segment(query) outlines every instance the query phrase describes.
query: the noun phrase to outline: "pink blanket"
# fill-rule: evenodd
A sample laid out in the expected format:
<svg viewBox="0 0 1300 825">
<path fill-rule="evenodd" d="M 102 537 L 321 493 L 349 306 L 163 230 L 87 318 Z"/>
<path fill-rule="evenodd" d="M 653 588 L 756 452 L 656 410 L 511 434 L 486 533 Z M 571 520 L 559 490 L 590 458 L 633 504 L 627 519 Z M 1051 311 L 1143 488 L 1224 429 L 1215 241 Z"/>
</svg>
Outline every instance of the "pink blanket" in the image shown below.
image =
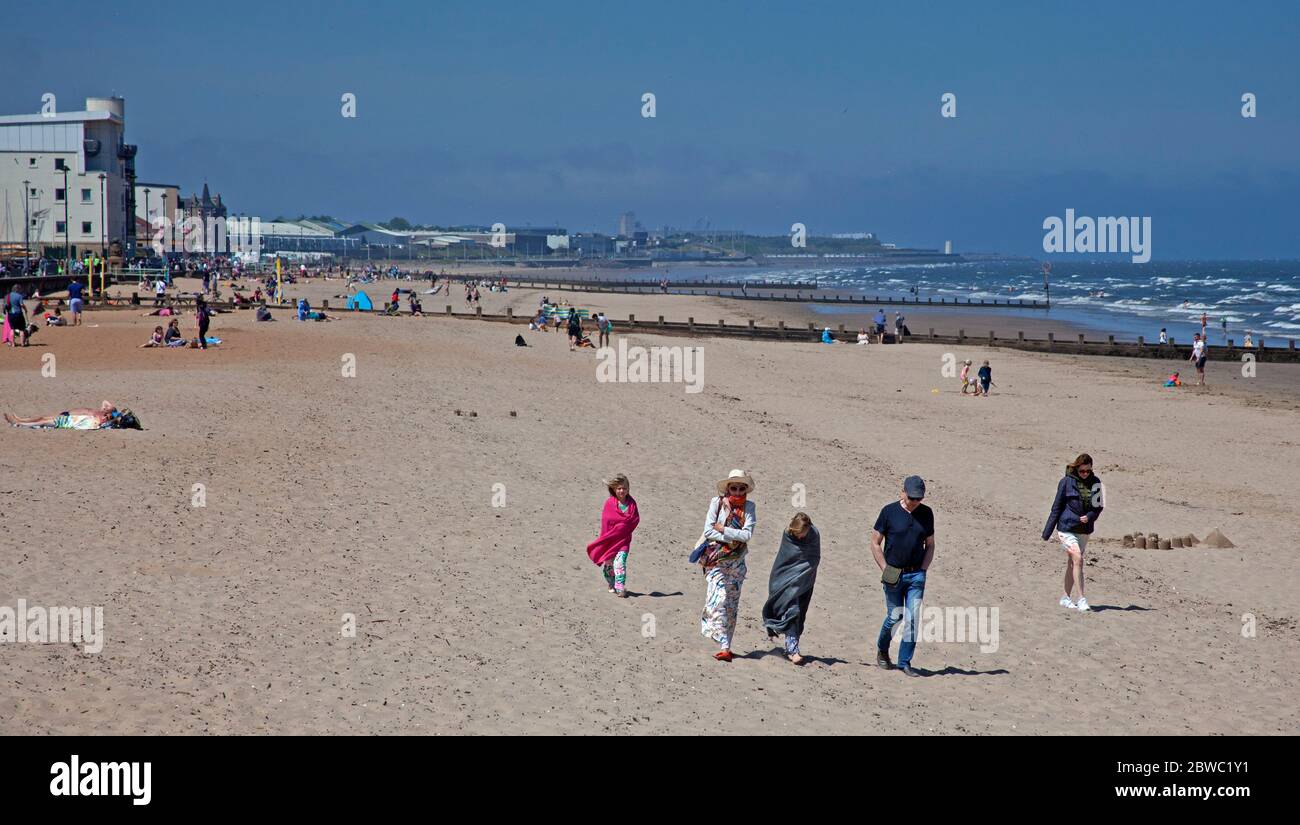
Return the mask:
<svg viewBox="0 0 1300 825">
<path fill-rule="evenodd" d="M 601 535 L 587 547 L 588 557 L 597 565 L 603 565 L 613 558 L 618 552 L 630 548 L 630 540 L 633 532 L 639 524 L 639 512 L 635 501 L 630 495 L 627 497 L 628 507 L 627 513 L 619 510 L 617 497 L 611 496 L 605 503 L 601 518 Z"/>
<path fill-rule="evenodd" d="M 10 343 L 13 339 L 13 333 L 8 318 L 8 314 L 4 312 L 3 336 L 0 340 L 0 344 L 5 344 Z"/>
</svg>

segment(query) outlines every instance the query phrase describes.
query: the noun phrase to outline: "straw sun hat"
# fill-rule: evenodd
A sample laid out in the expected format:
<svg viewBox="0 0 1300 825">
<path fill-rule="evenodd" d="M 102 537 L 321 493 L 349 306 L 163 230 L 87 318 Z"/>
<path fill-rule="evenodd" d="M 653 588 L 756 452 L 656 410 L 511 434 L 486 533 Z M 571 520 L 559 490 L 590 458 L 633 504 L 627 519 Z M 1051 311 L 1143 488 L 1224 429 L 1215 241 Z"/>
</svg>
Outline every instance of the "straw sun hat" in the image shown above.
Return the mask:
<svg viewBox="0 0 1300 825">
<path fill-rule="evenodd" d="M 717 489 L 720 495 L 727 496 L 727 488 L 730 484 L 737 483 L 743 483 L 746 487 L 746 494 L 754 489 L 754 482 L 752 478 L 742 470 L 738 469 L 733 469 L 726 478 L 717 483 Z"/>
</svg>

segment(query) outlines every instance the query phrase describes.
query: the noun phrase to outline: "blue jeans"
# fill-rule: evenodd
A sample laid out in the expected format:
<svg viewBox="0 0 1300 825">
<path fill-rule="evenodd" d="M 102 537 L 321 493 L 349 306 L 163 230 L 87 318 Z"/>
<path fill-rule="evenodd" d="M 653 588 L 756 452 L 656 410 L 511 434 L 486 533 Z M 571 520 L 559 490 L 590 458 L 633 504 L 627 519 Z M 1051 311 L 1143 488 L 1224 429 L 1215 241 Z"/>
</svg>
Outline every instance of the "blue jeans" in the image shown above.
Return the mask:
<svg viewBox="0 0 1300 825">
<path fill-rule="evenodd" d="M 917 642 L 917 627 L 926 577 L 925 571 L 918 571 L 901 574 L 897 585 L 883 585 L 888 612 L 880 631 L 877 642 L 878 650 L 887 654 L 894 626 L 902 619 L 904 625 L 897 663 L 900 668 L 910 665 Z"/>
</svg>

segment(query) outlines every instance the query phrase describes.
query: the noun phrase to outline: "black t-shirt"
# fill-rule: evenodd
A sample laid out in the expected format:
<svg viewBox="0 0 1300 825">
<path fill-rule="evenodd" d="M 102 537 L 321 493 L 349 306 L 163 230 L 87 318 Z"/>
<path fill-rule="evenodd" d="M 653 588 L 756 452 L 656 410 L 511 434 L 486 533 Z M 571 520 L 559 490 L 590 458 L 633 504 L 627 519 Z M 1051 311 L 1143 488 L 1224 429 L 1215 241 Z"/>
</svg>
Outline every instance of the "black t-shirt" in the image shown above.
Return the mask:
<svg viewBox="0 0 1300 825">
<path fill-rule="evenodd" d="M 883 507 L 872 529 L 884 535 L 884 553 L 886 561 L 889 565 L 900 568 L 919 567 L 925 559 L 925 540 L 934 534 L 933 511 L 924 504 L 919 505 L 909 514 L 898 500 Z"/>
</svg>

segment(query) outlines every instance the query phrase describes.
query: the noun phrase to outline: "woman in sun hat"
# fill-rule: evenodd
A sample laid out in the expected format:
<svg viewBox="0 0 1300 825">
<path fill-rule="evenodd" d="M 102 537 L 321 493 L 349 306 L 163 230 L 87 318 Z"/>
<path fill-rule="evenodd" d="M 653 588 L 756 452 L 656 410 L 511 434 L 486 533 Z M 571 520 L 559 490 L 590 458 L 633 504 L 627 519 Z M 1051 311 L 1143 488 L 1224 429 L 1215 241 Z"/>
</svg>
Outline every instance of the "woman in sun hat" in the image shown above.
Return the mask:
<svg viewBox="0 0 1300 825">
<path fill-rule="evenodd" d="M 745 557 L 755 524 L 755 505 L 747 497 L 754 487 L 753 479 L 742 470 L 736 469 L 717 484 L 718 495 L 711 499 L 701 541 L 689 560 L 703 565 L 706 584 L 706 599 L 701 618 L 701 634 L 716 641 L 720 649 L 714 658 L 726 662 L 732 661 L 731 644 L 735 629 L 741 587 L 747 572 Z"/>
</svg>

